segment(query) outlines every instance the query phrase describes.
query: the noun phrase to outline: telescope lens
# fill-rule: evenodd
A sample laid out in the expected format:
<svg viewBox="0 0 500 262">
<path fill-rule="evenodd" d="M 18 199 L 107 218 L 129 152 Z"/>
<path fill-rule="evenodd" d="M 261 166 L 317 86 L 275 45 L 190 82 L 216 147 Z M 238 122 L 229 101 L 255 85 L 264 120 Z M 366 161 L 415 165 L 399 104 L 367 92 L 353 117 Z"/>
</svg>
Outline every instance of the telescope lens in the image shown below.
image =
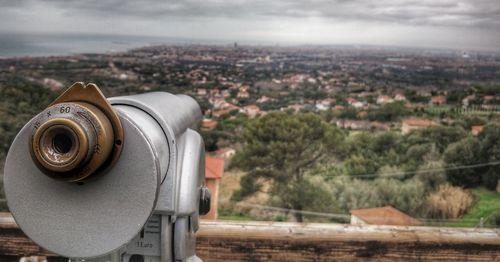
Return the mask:
<svg viewBox="0 0 500 262">
<path fill-rule="evenodd" d="M 71 138 L 64 134 L 58 134 L 54 136 L 53 141 L 53 145 L 54 151 L 60 154 L 64 154 L 69 152 L 73 145 Z"/>
<path fill-rule="evenodd" d="M 75 168 L 80 165 L 88 153 L 87 137 L 76 123 L 66 120 L 56 120 L 52 126 L 50 123 L 40 129 L 39 148 L 40 150 L 38 156 L 41 163 L 46 168 L 55 172 L 64 172 Z"/>
</svg>

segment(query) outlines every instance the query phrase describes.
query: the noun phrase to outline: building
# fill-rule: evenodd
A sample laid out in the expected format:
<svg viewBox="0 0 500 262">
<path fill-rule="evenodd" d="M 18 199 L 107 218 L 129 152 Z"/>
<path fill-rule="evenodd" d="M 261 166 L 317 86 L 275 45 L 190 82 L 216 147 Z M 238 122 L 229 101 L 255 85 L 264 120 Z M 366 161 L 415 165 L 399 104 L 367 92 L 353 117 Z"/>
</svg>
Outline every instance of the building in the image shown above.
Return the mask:
<svg viewBox="0 0 500 262">
<path fill-rule="evenodd" d="M 423 119 L 418 119 L 412 118 L 414 119 L 409 119 L 403 120 L 401 130 L 403 135 L 405 135 L 409 133 L 414 130 L 418 129 L 427 128 L 433 126 L 437 126 L 439 125 L 435 122 L 431 120 Z"/>
<path fill-rule="evenodd" d="M 386 95 L 381 95 L 379 96 L 378 97 L 376 103 L 379 104 L 385 104 L 390 103 L 395 101 L 390 97 Z"/>
<path fill-rule="evenodd" d="M 256 117 L 261 112 L 259 107 L 255 105 L 249 105 L 244 107 L 243 107 L 241 111 L 249 117 L 252 118 Z"/>
<path fill-rule="evenodd" d="M 240 110 L 240 108 L 230 103 L 225 102 L 219 109 L 213 111 L 212 114 L 215 117 L 220 117 L 224 115 L 227 115 Z"/>
<path fill-rule="evenodd" d="M 346 100 L 349 105 L 353 105 L 353 104 L 358 102 L 358 100 L 355 100 L 357 99 L 351 97 L 347 97 Z"/>
<path fill-rule="evenodd" d="M 221 96 L 224 98 L 228 98 L 232 95 L 231 94 L 229 90 L 222 90 L 221 92 Z"/>
<path fill-rule="evenodd" d="M 64 86 L 61 82 L 54 79 L 48 78 L 44 78 L 43 83 L 46 86 L 52 91 L 56 92 L 61 90 Z"/>
<path fill-rule="evenodd" d="M 433 105 L 442 105 L 446 103 L 446 97 L 444 96 L 432 96 L 430 102 Z"/>
<path fill-rule="evenodd" d="M 260 104 L 270 102 L 274 100 L 274 99 L 271 98 L 266 96 L 262 96 L 255 102 Z"/>
<path fill-rule="evenodd" d="M 390 126 L 384 123 L 373 121 L 371 122 L 363 120 L 339 120 L 335 122 L 336 126 L 343 129 L 362 130 L 373 130 L 388 131 L 390 130 Z"/>
<path fill-rule="evenodd" d="M 353 103 L 352 106 L 358 109 L 364 107 L 364 103 L 362 102 L 358 102 L 360 101 Z"/>
<path fill-rule="evenodd" d="M 390 206 L 384 206 L 386 207 L 374 208 L 370 208 L 350 210 L 351 215 L 351 219 L 350 223 L 353 225 L 386 225 L 409 226 L 420 226 L 424 224 L 421 221 L 410 216 Z"/>
<path fill-rule="evenodd" d="M 468 96 L 462 99 L 462 104 L 464 108 L 468 107 L 469 106 L 475 101 L 476 101 L 476 96 L 474 95 L 468 95 Z"/>
<path fill-rule="evenodd" d="M 144 86 L 143 84 L 140 88 L 140 90 L 144 91 L 148 92 L 146 91 L 151 91 L 151 86 L 146 84 Z"/>
<path fill-rule="evenodd" d="M 198 88 L 197 91 L 197 96 L 206 96 L 207 94 L 207 90 L 202 88 Z"/>
<path fill-rule="evenodd" d="M 346 100 L 348 104 L 356 108 L 362 108 L 364 105 L 364 103 L 355 99 L 356 98 L 348 97 L 347 96 Z"/>
<path fill-rule="evenodd" d="M 371 128 L 370 123 L 369 121 L 359 120 L 340 120 L 336 121 L 336 126 L 343 129 L 363 130 L 370 130 Z"/>
<path fill-rule="evenodd" d="M 291 104 L 293 105 L 289 105 L 285 108 L 280 109 L 282 110 L 282 111 L 291 109 L 295 111 L 296 112 L 297 112 L 303 109 L 304 107 L 304 105 L 302 104 Z"/>
<path fill-rule="evenodd" d="M 205 155 L 205 184 L 209 190 L 211 194 L 211 207 L 209 213 L 200 217 L 203 219 L 207 219 L 216 220 L 218 216 L 218 212 L 217 211 L 218 207 L 218 203 L 219 183 L 223 175 L 224 171 L 224 161 L 223 159 Z"/>
<path fill-rule="evenodd" d="M 494 96 L 488 95 L 486 96 L 484 96 L 483 99 L 484 104 L 488 104 L 492 102 L 495 98 Z"/>
<path fill-rule="evenodd" d="M 237 94 L 237 98 L 248 98 L 250 97 L 249 90 L 249 86 L 245 85 L 245 86 L 240 87 L 238 92 Z"/>
<path fill-rule="evenodd" d="M 202 120 L 201 127 L 204 130 L 211 130 L 215 129 L 218 123 L 218 121 L 210 119 L 206 119 L 206 118 Z"/>
<path fill-rule="evenodd" d="M 330 109 L 332 104 L 335 102 L 335 99 L 330 99 L 330 98 L 328 99 L 318 100 L 315 105 L 316 109 L 322 111 L 324 111 Z"/>
<path fill-rule="evenodd" d="M 377 121 L 373 121 L 369 124 L 371 124 L 371 129 L 373 130 L 386 131 L 390 131 L 391 127 L 388 124 Z"/>
<path fill-rule="evenodd" d="M 396 94 L 394 98 L 395 101 L 405 101 L 407 100 L 405 96 L 402 94 Z"/>
<path fill-rule="evenodd" d="M 223 159 L 224 161 L 224 168 L 228 168 L 231 162 L 232 157 L 236 154 L 236 153 L 235 149 L 231 148 L 221 148 L 214 152 L 213 156 L 214 156 L 217 158 Z"/>
<path fill-rule="evenodd" d="M 224 160 L 228 160 L 232 158 L 236 153 L 235 149 L 227 147 L 228 148 L 223 148 L 219 149 L 216 151 L 215 152 L 216 157 L 224 159 Z"/>
<path fill-rule="evenodd" d="M 475 136 L 476 136 L 483 131 L 484 125 L 474 125 L 476 126 L 472 126 L 471 129 L 471 133 Z"/>
</svg>

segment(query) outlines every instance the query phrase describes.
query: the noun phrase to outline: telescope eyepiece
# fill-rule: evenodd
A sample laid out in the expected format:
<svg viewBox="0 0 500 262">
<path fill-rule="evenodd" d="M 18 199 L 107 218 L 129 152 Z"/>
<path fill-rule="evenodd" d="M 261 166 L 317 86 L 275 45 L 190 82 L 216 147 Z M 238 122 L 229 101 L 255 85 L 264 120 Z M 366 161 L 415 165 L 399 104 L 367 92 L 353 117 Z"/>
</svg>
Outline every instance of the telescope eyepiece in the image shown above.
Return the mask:
<svg viewBox="0 0 500 262">
<path fill-rule="evenodd" d="M 34 141 L 31 145 L 38 146 L 39 144 L 39 148 L 32 148 L 37 161 L 46 169 L 53 172 L 66 172 L 74 169 L 83 163 L 88 154 L 88 142 L 89 140 L 87 136 L 79 125 L 71 120 L 64 118 L 55 118 L 48 121 L 37 129 L 32 137 Z"/>
<path fill-rule="evenodd" d="M 81 82 L 76 82 L 62 94 L 47 108 L 38 115 L 31 125 L 30 154 L 37 167 L 45 174 L 54 179 L 69 182 L 82 182 L 99 174 L 103 174 L 115 164 L 119 157 L 122 150 L 124 137 L 123 130 L 119 117 L 97 86 L 91 83 L 86 85 Z"/>
<path fill-rule="evenodd" d="M 33 130 L 31 144 L 31 154 L 38 167 L 47 175 L 55 179 L 71 182 L 79 182 L 87 178 L 99 169 L 108 160 L 114 145 L 114 136 L 113 127 L 110 121 L 100 109 L 88 103 L 82 102 L 67 102 L 53 105 L 42 112 L 39 116 L 39 121 L 36 122 Z"/>
</svg>

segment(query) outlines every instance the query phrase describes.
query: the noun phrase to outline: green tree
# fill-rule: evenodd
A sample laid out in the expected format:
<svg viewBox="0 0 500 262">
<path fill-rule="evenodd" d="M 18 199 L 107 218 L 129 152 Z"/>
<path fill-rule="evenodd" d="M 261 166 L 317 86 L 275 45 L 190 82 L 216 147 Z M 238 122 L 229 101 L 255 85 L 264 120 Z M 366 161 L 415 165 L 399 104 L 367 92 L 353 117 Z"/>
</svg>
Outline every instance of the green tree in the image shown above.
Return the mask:
<svg viewBox="0 0 500 262">
<path fill-rule="evenodd" d="M 357 176 L 361 178 L 365 178 L 366 177 L 372 179 L 371 175 L 376 173 L 380 166 L 373 158 L 367 156 L 359 155 L 353 155 L 344 161 L 344 166 L 348 175 L 355 177 Z"/>
<path fill-rule="evenodd" d="M 464 120 L 466 123 L 465 129 L 470 130 L 471 127 L 475 125 L 485 125 L 488 121 L 488 120 L 482 117 L 475 115 L 472 115 L 464 117 Z"/>
<path fill-rule="evenodd" d="M 447 103 L 452 104 L 459 104 L 463 101 L 461 100 L 467 96 L 467 94 L 465 91 L 461 90 L 452 90 L 450 91 L 449 91 L 446 97 L 446 99 Z"/>
<path fill-rule="evenodd" d="M 342 133 L 336 128 L 326 123 L 318 116 L 310 113 L 300 114 L 290 114 L 282 112 L 275 112 L 250 122 L 242 134 L 243 146 L 234 159 L 234 165 L 248 171 L 247 176 L 264 179 L 271 182 L 270 196 L 284 207 L 300 211 L 305 209 L 312 210 L 324 207 L 325 201 L 324 196 L 318 198 L 318 192 L 310 181 L 311 170 L 321 162 L 328 159 L 335 150 L 335 145 L 342 141 Z M 247 196 L 253 193 L 251 189 L 256 189 L 260 187 L 253 185 L 248 185 L 247 181 L 257 181 L 257 179 L 245 179 L 245 184 L 241 184 L 242 188 L 241 192 L 245 192 Z M 303 216 L 299 213 L 294 214 L 297 221 L 303 221 Z M 327 202 L 333 203 L 331 199 Z"/>
<path fill-rule="evenodd" d="M 459 127 L 441 126 L 436 126 L 427 128 L 415 130 L 409 134 L 407 138 L 407 142 L 411 145 L 421 144 L 428 143 L 434 143 L 441 154 L 445 149 L 446 149 L 448 145 L 452 143 L 460 140 L 466 137 L 467 133 L 463 129 Z"/>
<path fill-rule="evenodd" d="M 481 154 L 485 162 L 500 162 L 500 124 L 496 123 L 492 123 L 485 126 L 483 131 L 480 133 L 479 137 L 481 140 L 482 152 Z M 497 184 L 500 179 L 500 165 L 496 164 L 488 167 L 483 177 L 483 184 L 488 188 L 492 190 L 496 188 Z"/>
<path fill-rule="evenodd" d="M 203 138 L 203 139 L 205 146 L 205 151 L 209 152 L 213 152 L 219 149 L 217 143 L 219 139 L 220 135 L 215 131 L 208 131 L 202 130 L 200 133 Z"/>
<path fill-rule="evenodd" d="M 378 109 L 372 111 L 368 114 L 368 118 L 371 120 L 386 121 L 395 121 L 401 118 L 410 114 L 410 110 L 406 108 L 405 104 L 402 102 L 392 102 L 394 103 L 389 103 L 384 105 Z"/>
<path fill-rule="evenodd" d="M 357 119 L 357 113 L 358 113 L 356 109 L 352 107 L 347 107 L 347 108 L 343 110 L 342 109 L 339 117 L 342 119 Z"/>
<path fill-rule="evenodd" d="M 402 137 L 399 133 L 391 132 L 385 132 L 378 134 L 374 137 L 372 142 L 371 145 L 371 149 L 377 154 L 382 154 L 392 149 L 399 151 L 402 149 Z"/>
<path fill-rule="evenodd" d="M 410 146 L 407 150 L 405 154 L 405 158 L 409 161 L 413 161 L 417 163 L 420 163 L 425 162 L 426 158 L 431 160 L 435 159 L 440 158 L 441 154 L 438 152 L 434 143 L 423 143 L 421 144 L 417 144 Z"/>
<path fill-rule="evenodd" d="M 457 168 L 460 166 L 477 164 L 482 162 L 481 153 L 481 143 L 476 137 L 469 137 L 449 145 L 444 154 L 444 159 L 447 164 L 451 168 L 447 170 L 447 177 L 449 182 L 455 185 L 466 187 L 473 187 L 479 185 L 481 182 L 481 175 L 483 172 L 482 168 Z"/>
<path fill-rule="evenodd" d="M 212 107 L 210 103 L 207 98 L 198 98 L 197 101 L 199 105 L 203 115 L 204 113 L 208 111 L 208 110 L 212 108 Z"/>
<path fill-rule="evenodd" d="M 446 173 L 444 169 L 444 163 L 440 161 L 429 161 L 423 165 L 418 168 L 415 178 L 425 184 L 425 190 L 432 191 L 437 190 L 438 187 L 446 182 Z"/>
<path fill-rule="evenodd" d="M 429 103 L 427 102 L 431 99 L 428 97 L 419 95 L 416 91 L 412 90 L 406 90 L 404 94 L 409 101 L 415 103 Z"/>
<path fill-rule="evenodd" d="M 359 155 L 372 154 L 371 150 L 367 150 L 367 145 L 370 145 L 373 140 L 373 135 L 371 132 L 361 131 L 356 131 L 350 133 L 346 138 L 341 148 L 343 149 L 342 156 L 344 159 L 353 155 Z"/>
</svg>

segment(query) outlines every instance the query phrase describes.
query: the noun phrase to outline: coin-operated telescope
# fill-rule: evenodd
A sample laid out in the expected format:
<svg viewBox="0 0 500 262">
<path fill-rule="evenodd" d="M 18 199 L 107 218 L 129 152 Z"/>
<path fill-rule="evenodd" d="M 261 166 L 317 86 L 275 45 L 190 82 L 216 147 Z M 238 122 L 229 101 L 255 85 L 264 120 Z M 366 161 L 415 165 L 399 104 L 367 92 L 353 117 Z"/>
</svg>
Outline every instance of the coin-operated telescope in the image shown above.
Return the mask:
<svg viewBox="0 0 500 262">
<path fill-rule="evenodd" d="M 95 84 L 75 83 L 43 111 L 28 122 L 17 135 L 10 149 L 5 163 L 4 182 L 8 205 L 16 221 L 26 235 L 43 248 L 76 261 L 123 261 L 128 262 L 151 261 L 198 261 L 195 252 L 195 234 L 199 225 L 199 215 L 208 213 L 210 206 L 210 194 L 204 184 L 204 147 L 202 138 L 195 130 L 202 116 L 198 104 L 188 96 L 157 92 L 106 99 Z"/>
</svg>

